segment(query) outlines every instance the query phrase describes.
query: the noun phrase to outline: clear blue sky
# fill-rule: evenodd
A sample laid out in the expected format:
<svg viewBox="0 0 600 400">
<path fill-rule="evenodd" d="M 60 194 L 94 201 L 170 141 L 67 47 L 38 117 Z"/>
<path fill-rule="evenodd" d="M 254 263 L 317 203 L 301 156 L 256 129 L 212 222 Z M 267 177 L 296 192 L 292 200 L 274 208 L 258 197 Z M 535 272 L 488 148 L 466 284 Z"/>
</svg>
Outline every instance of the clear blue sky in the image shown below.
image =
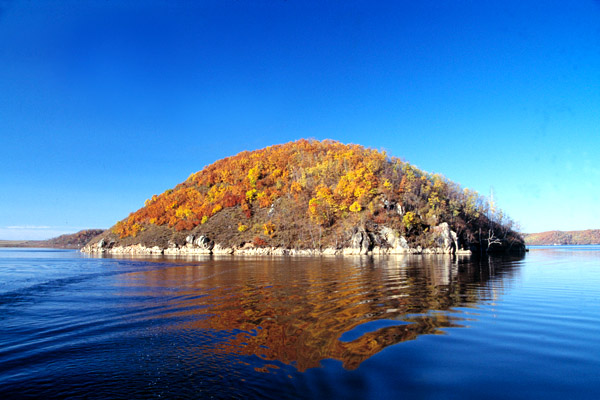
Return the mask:
<svg viewBox="0 0 600 400">
<path fill-rule="evenodd" d="M 499 206 L 527 231 L 600 228 L 600 1 L 392 1 L 388 2 L 279 0 L 157 1 L 4 1 L 0 3 L 0 239 L 44 238 L 85 228 L 107 228 L 143 205 L 145 199 L 174 186 L 213 161 L 233 154 L 302 138 L 331 139 L 385 150 L 430 172 L 437 172 L 486 196 L 492 187 Z"/>
</svg>

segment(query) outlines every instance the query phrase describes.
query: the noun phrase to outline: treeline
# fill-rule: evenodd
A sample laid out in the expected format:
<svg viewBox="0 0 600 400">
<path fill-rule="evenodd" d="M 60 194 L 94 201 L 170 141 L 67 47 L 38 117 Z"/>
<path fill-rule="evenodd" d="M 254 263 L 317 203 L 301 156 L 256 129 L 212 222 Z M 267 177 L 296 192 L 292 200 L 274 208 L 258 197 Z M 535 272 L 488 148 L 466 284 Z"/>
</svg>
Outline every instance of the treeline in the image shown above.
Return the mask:
<svg viewBox="0 0 600 400">
<path fill-rule="evenodd" d="M 538 233 L 523 234 L 526 244 L 531 245 L 579 245 L 600 244 L 600 229 L 594 230 L 566 231 L 549 231 Z"/>
<path fill-rule="evenodd" d="M 101 229 L 88 229 L 86 230 L 82 230 L 72 234 L 67 234 L 63 235 L 53 238 L 41 242 L 41 244 L 47 247 L 55 248 L 59 248 L 78 249 L 82 247 L 86 244 L 93 238 L 105 231 Z"/>
<path fill-rule="evenodd" d="M 53 238 L 45 240 L 0 240 L 0 247 L 11 247 L 34 248 L 51 248 L 74 249 L 80 249 L 94 238 L 105 231 L 101 229 L 87 229 L 89 230 L 84 230 L 71 234 L 66 234 Z"/>
<path fill-rule="evenodd" d="M 426 246 L 432 227 L 446 221 L 458 235 L 463 244 L 490 247 L 522 240 L 513 229 L 513 222 L 486 199 L 474 191 L 466 189 L 438 174 L 430 174 L 384 152 L 366 148 L 359 145 L 347 145 L 334 141 L 300 140 L 251 152 L 247 151 L 218 161 L 193 174 L 184 182 L 169 190 L 146 201 L 145 206 L 116 224 L 113 230 L 120 238 L 133 237 L 150 226 L 167 226 L 176 231 L 190 231 L 210 222 L 221 212 L 233 208 L 241 210 L 243 217 L 236 228 L 241 232 L 257 223 L 253 218 L 261 210 L 277 210 L 278 215 L 287 215 L 295 229 L 304 229 L 311 234 L 293 237 L 312 237 L 312 243 L 291 243 L 299 247 L 315 246 L 314 232 L 319 232 L 319 245 L 328 241 L 327 235 L 339 234 L 342 227 L 361 225 L 384 225 L 395 229 L 412 242 Z M 287 229 L 285 219 L 277 219 L 278 225 L 266 217 L 274 213 L 261 212 L 261 225 L 267 243 L 279 231 Z"/>
</svg>

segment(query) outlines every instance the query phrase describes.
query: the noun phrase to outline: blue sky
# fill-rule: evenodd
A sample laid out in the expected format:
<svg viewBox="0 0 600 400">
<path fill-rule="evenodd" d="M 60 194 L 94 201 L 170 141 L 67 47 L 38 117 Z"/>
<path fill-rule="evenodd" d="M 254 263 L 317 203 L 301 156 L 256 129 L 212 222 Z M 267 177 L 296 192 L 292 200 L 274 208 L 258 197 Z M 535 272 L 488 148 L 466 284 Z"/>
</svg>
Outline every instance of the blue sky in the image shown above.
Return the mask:
<svg viewBox="0 0 600 400">
<path fill-rule="evenodd" d="M 488 196 L 492 187 L 498 205 L 527 231 L 600 228 L 600 1 L 524 1 L 410 1 L 246 1 L 3 1 L 0 9 L 0 239 L 37 239 L 86 228 L 107 228 L 141 206 L 147 198 L 174 186 L 213 161 L 239 152 L 302 138 L 331 139 L 385 150 L 430 172 L 435 172 Z"/>
</svg>

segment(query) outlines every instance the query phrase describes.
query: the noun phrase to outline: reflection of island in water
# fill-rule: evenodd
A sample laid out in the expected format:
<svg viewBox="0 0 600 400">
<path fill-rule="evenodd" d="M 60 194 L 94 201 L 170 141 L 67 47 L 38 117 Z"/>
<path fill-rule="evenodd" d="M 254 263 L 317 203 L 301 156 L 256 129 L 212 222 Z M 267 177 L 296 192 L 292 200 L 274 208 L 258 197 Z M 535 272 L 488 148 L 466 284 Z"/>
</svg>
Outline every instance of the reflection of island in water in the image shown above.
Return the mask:
<svg viewBox="0 0 600 400">
<path fill-rule="evenodd" d="M 514 274 L 517 259 L 489 262 L 454 261 L 448 257 L 401 256 L 385 258 L 329 258 L 209 259 L 192 264 L 130 274 L 124 285 L 144 287 L 166 311 L 161 317 L 180 321 L 169 328 L 182 332 L 199 331 L 218 339 L 194 344 L 194 351 L 236 355 L 255 355 L 263 359 L 294 365 L 300 371 L 319 366 L 323 359 L 339 359 L 345 368 L 354 369 L 363 361 L 390 345 L 414 339 L 419 335 L 440 333 L 439 328 L 460 326 L 458 318 L 441 311 L 460 306 L 473 306 L 480 302 L 493 300 L 503 288 L 502 274 Z"/>
</svg>

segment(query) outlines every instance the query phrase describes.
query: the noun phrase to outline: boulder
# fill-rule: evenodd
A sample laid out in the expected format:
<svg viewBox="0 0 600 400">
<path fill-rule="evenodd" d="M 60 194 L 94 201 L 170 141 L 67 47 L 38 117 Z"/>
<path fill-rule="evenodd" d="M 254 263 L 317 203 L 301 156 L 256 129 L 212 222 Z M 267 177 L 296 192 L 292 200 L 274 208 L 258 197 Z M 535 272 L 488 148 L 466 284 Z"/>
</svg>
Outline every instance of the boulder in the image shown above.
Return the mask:
<svg viewBox="0 0 600 400">
<path fill-rule="evenodd" d="M 186 243 L 191 244 L 193 244 L 194 240 L 195 239 L 193 235 L 188 235 L 185 240 L 186 240 Z"/>
<path fill-rule="evenodd" d="M 214 242 L 207 237 L 203 235 L 201 235 L 192 242 L 201 249 L 210 250 L 214 247 Z"/>
</svg>

